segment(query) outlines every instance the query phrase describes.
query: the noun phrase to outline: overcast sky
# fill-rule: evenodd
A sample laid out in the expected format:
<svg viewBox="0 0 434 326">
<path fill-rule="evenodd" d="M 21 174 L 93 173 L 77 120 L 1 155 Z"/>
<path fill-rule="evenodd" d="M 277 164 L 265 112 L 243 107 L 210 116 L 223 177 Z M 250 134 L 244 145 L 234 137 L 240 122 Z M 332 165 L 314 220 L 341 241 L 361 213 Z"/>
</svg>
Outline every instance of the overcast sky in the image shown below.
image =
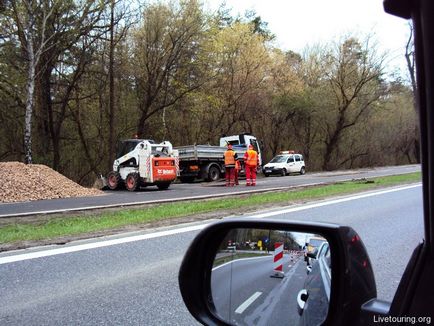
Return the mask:
<svg viewBox="0 0 434 326">
<path fill-rule="evenodd" d="M 396 68 L 405 69 L 404 52 L 409 33 L 407 21 L 384 13 L 382 0 L 257 0 L 225 0 L 226 7 L 233 9 L 232 13 L 236 16 L 237 12 L 243 15 L 246 10 L 252 9 L 267 23 L 269 28 L 277 37 L 277 45 L 282 49 L 300 52 L 308 45 L 312 45 L 319 42 L 326 42 L 337 40 L 345 34 L 354 33 L 361 35 L 374 34 L 377 41 L 382 50 L 390 52 L 390 59 L 389 72 Z M 210 10 L 216 10 L 222 2 L 221 0 L 204 0 Z"/>
</svg>

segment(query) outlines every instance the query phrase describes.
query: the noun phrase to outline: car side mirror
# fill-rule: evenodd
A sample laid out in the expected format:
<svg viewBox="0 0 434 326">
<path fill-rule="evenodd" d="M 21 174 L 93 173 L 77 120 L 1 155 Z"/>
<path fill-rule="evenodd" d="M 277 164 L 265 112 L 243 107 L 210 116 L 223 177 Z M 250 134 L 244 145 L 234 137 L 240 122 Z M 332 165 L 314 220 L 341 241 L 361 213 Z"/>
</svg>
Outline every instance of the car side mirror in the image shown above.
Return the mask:
<svg viewBox="0 0 434 326">
<path fill-rule="evenodd" d="M 360 320 L 362 304 L 376 297 L 375 280 L 370 261 L 359 235 L 350 227 L 329 224 L 274 221 L 259 221 L 255 219 L 230 219 L 209 226 L 198 234 L 187 251 L 180 268 L 179 277 L 180 292 L 189 311 L 197 320 L 206 325 L 249 325 L 261 320 L 260 324 L 286 325 L 301 322 L 305 319 L 315 320 L 320 324 L 346 325 L 355 324 Z M 322 247 L 318 249 L 317 259 L 312 263 L 310 273 L 306 274 L 306 265 L 302 245 L 311 236 L 319 236 L 324 239 Z M 239 243 L 236 250 L 228 249 L 228 243 Z M 322 292 L 310 290 L 318 286 L 321 282 Z M 252 242 L 259 243 L 253 250 L 248 244 Z"/>
</svg>

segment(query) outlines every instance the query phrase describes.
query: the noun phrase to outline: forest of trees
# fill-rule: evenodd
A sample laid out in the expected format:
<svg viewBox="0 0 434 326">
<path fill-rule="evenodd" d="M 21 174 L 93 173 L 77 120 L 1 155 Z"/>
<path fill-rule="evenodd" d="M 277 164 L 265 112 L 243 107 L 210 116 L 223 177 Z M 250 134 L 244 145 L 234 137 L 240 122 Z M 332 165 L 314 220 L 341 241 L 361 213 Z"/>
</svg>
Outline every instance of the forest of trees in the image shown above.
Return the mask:
<svg viewBox="0 0 434 326">
<path fill-rule="evenodd" d="M 0 161 L 20 161 L 47 165 L 82 184 L 90 185 L 97 175 L 109 172 L 116 153 L 116 141 L 137 135 L 141 138 L 170 141 L 174 146 L 201 143 L 217 144 L 221 134 L 250 132 L 263 141 L 266 161 L 281 150 L 296 150 L 304 155 L 308 170 L 328 170 L 413 163 L 418 162 L 416 116 L 414 108 L 412 86 L 387 73 L 388 58 L 369 36 L 359 37 L 347 35 L 328 43 L 306 48 L 302 53 L 281 50 L 273 44 L 274 37 L 260 17 L 253 13 L 234 18 L 223 6 L 218 12 L 208 13 L 197 0 L 154 2 L 143 4 L 119 0 L 4 0 L 0 9 Z"/>
</svg>

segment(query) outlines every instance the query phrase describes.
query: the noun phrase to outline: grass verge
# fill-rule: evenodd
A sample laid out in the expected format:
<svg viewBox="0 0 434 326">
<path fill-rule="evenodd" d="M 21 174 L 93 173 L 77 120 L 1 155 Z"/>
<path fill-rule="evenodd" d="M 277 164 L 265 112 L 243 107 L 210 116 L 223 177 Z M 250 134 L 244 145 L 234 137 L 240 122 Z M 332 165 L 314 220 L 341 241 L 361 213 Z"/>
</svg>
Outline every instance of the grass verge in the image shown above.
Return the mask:
<svg viewBox="0 0 434 326">
<path fill-rule="evenodd" d="M 106 212 L 89 216 L 75 216 L 54 218 L 43 222 L 30 224 L 28 223 L 8 225 L 0 228 L 0 244 L 4 244 L 25 241 L 53 239 L 63 237 L 80 235 L 107 230 L 111 230 L 133 225 L 142 225 L 147 223 L 181 217 L 189 216 L 223 210 L 239 209 L 245 211 L 246 207 L 250 210 L 270 204 L 281 204 L 285 205 L 302 200 L 311 200 L 375 189 L 375 188 L 392 186 L 407 183 L 417 182 L 421 180 L 421 172 L 409 174 L 358 180 L 320 186 L 315 186 L 296 190 L 256 194 L 208 200 L 171 203 L 137 209 L 121 209 L 115 212 Z"/>
</svg>

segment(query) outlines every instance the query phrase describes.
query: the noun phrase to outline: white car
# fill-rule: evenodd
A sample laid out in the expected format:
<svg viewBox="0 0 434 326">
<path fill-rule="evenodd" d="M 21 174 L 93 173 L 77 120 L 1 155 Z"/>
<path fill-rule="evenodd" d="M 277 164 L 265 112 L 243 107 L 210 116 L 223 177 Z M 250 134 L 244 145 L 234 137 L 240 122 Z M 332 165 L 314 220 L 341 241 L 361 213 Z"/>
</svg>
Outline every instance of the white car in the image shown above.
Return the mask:
<svg viewBox="0 0 434 326">
<path fill-rule="evenodd" d="M 267 177 L 271 175 L 280 175 L 284 176 L 290 173 L 297 173 L 304 174 L 306 170 L 305 167 L 305 163 L 302 154 L 296 154 L 291 151 L 280 152 L 280 155 L 275 156 L 270 162 L 263 167 L 263 174 Z"/>
</svg>

